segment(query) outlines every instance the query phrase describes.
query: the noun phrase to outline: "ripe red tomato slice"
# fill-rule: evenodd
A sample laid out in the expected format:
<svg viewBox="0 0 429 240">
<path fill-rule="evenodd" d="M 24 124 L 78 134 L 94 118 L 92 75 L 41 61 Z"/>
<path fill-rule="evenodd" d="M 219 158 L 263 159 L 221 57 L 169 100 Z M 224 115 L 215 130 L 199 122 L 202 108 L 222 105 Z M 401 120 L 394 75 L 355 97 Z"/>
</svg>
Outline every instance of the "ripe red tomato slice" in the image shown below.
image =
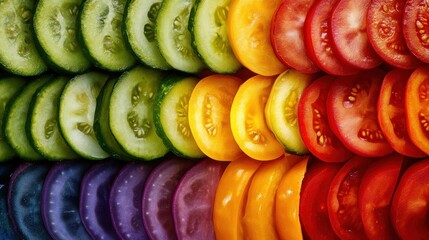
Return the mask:
<svg viewBox="0 0 429 240">
<path fill-rule="evenodd" d="M 338 172 L 332 181 L 328 194 L 327 201 L 327 206 L 330 222 L 335 233 L 342 239 L 347 239 L 351 240 L 353 239 L 360 240 L 367 239 L 363 226 L 362 220 L 358 203 L 358 194 L 362 178 L 368 166 L 374 161 L 373 159 L 360 156 L 355 156 L 346 162 Z"/>
<path fill-rule="evenodd" d="M 411 53 L 406 44 L 402 32 L 402 23 L 405 1 L 379 0 L 372 0 L 367 13 L 367 32 L 369 40 L 377 54 L 385 61 L 390 64 L 397 67 L 407 69 L 411 69 L 421 64 L 421 62 Z"/>
<path fill-rule="evenodd" d="M 394 151 L 386 140 L 380 128 L 377 117 L 377 104 L 381 86 L 385 73 L 379 69 L 362 72 L 356 75 L 344 77 L 338 77 L 332 84 L 329 90 L 327 101 L 327 107 L 329 124 L 332 130 L 348 149 L 357 154 L 364 156 L 384 156 Z"/>
<path fill-rule="evenodd" d="M 429 158 L 416 163 L 408 168 L 403 175 L 399 183 L 396 191 L 392 200 L 391 213 L 392 222 L 394 227 L 401 239 L 406 240 L 425 239 L 429 239 L 429 223 L 428 219 L 429 205 Z"/>
<path fill-rule="evenodd" d="M 405 165 L 405 161 L 404 156 L 397 154 L 392 154 L 376 161 L 367 168 L 361 182 L 359 193 L 359 207 L 365 232 L 369 239 L 389 239 L 393 240 L 398 238 L 394 230 L 390 220 L 390 210 L 392 197 Z"/>
<path fill-rule="evenodd" d="M 371 0 L 339 0 L 335 7 L 333 9 L 330 21 L 331 31 L 334 47 L 338 54 L 338 56 L 348 63 L 358 68 L 367 69 L 371 69 L 382 63 L 382 61 L 374 50 L 368 39 L 366 28 L 366 18 L 367 10 Z"/>
<path fill-rule="evenodd" d="M 298 108 L 298 114 L 299 128 L 303 141 L 307 148 L 313 155 L 322 160 L 328 162 L 341 162 L 347 160 L 353 155 L 342 143 L 335 135 L 330 128 L 328 121 L 326 106 L 326 100 L 328 93 L 329 87 L 336 77 L 331 75 L 327 75 L 317 79 L 306 88 L 301 96 Z"/>
<path fill-rule="evenodd" d="M 351 75 L 357 73 L 359 69 L 346 64 L 338 58 L 332 45 L 332 40 L 330 34 L 330 27 L 328 23 L 330 18 L 333 7 L 338 0 L 316 0 L 311 7 L 306 17 L 304 28 L 304 41 L 307 52 L 308 55 L 317 66 L 324 71 L 330 74 L 337 75 Z"/>
<path fill-rule="evenodd" d="M 410 51 L 418 58 L 424 62 L 429 62 L 429 39 L 427 34 L 428 24 L 427 18 L 429 10 L 429 5 L 424 1 L 411 1 L 407 0 L 405 3 L 405 7 L 404 11 L 402 24 L 405 41 Z"/>
<path fill-rule="evenodd" d="M 327 210 L 327 197 L 331 182 L 341 167 L 341 163 L 328 163 L 316 160 L 310 164 L 310 166 L 306 173 L 302 184 L 299 213 L 302 225 L 305 233 L 309 239 L 318 240 L 332 240 L 339 239 L 333 230 L 329 221 L 329 218 Z"/>
<path fill-rule="evenodd" d="M 303 0 L 299 1 L 291 0 L 283 0 L 272 19 L 271 28 L 271 42 L 274 50 L 277 56 L 284 64 L 304 73 L 314 73 L 319 71 L 319 69 L 307 55 L 303 39 L 304 31 L 304 22 L 309 9 L 314 1 L 315 0 Z"/>
<path fill-rule="evenodd" d="M 429 89 L 429 68 L 419 68 L 413 71 L 408 80 L 405 91 L 405 99 L 406 125 L 411 141 L 420 149 L 427 154 L 429 154 L 429 97 L 428 93 Z"/>
<path fill-rule="evenodd" d="M 406 128 L 405 109 L 405 87 L 409 77 L 411 75 L 411 71 L 399 69 L 394 69 L 387 74 L 384 79 L 381 87 L 379 99 L 377 105 L 378 118 L 381 129 L 386 139 L 395 151 L 404 155 L 412 157 L 424 157 L 426 154 L 420 150 L 417 146 L 413 144 L 409 136 Z"/>
</svg>

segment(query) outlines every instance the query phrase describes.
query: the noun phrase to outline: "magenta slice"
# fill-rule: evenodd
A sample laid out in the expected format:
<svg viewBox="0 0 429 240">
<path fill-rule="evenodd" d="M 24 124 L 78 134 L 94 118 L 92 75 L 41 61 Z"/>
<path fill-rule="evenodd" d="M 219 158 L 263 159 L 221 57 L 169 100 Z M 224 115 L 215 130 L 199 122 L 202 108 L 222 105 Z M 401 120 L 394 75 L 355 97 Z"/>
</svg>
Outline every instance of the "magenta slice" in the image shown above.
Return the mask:
<svg viewBox="0 0 429 240">
<path fill-rule="evenodd" d="M 19 235 L 23 239 L 41 240 L 50 239 L 49 234 L 44 225 L 41 213 L 41 198 L 43 183 L 51 165 L 46 163 L 22 163 L 14 172 L 9 182 L 8 203 L 8 211 L 12 221 L 15 230 Z"/>
<path fill-rule="evenodd" d="M 90 165 L 88 162 L 78 161 L 65 161 L 54 164 L 47 175 L 42 190 L 41 208 L 43 221 L 49 233 L 53 239 L 69 239 L 90 240 L 91 238 L 87 232 L 81 220 L 79 212 L 79 201 L 81 181 L 85 173 L 88 169 Z"/>
<path fill-rule="evenodd" d="M 101 162 L 94 165 L 86 172 L 82 180 L 80 198 L 80 214 L 83 224 L 93 240 L 113 240 L 118 238 L 114 229 L 113 226 L 110 215 L 109 198 L 110 190 L 114 180 L 122 165 L 119 161 L 106 161 L 105 162 Z"/>
<path fill-rule="evenodd" d="M 149 176 L 146 183 L 143 195 L 143 203 L 142 207 L 143 215 L 143 221 L 150 239 L 167 239 L 172 240 L 177 239 L 175 232 L 172 210 L 172 205 L 173 195 L 181 178 L 195 163 L 194 161 L 177 157 L 172 157 L 164 160 L 155 167 Z"/>
<path fill-rule="evenodd" d="M 120 239 L 139 240 L 144 240 L 148 239 L 143 223 L 141 205 L 142 207 L 142 196 L 145 183 L 148 175 L 153 167 L 151 164 L 144 162 L 130 162 L 125 165 L 116 176 L 110 191 L 109 203 L 112 222 L 115 230 Z"/>
<path fill-rule="evenodd" d="M 215 239 L 215 235 L 213 225 L 213 209 L 216 190 L 220 179 L 228 163 L 209 159 L 207 159 L 202 161 L 190 169 L 186 173 L 181 179 L 174 194 L 173 201 L 173 215 L 175 228 L 178 239 L 201 239 L 208 240 Z"/>
</svg>

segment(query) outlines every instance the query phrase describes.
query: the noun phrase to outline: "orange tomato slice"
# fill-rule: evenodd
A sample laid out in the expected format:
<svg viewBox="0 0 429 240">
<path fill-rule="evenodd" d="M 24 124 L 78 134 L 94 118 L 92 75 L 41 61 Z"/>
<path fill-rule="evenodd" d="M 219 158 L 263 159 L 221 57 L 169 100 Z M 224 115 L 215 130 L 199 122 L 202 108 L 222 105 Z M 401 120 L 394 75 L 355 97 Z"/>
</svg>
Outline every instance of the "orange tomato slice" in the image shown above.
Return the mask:
<svg viewBox="0 0 429 240">
<path fill-rule="evenodd" d="M 270 32 L 271 20 L 281 1 L 282 0 L 231 0 L 229 7 L 229 11 L 227 21 L 227 30 L 229 42 L 232 49 L 237 58 L 245 67 L 258 74 L 268 76 L 276 75 L 284 71 L 287 67 L 278 60 L 271 45 L 270 36 Z"/>
<path fill-rule="evenodd" d="M 297 163 L 288 171 L 284 175 L 278 187 L 276 197 L 276 204 L 275 219 L 277 231 L 281 239 L 287 239 L 302 240 L 303 238 L 302 230 L 300 222 L 299 213 L 300 195 L 302 183 L 307 169 L 308 157 L 306 157 Z"/>
<path fill-rule="evenodd" d="M 215 160 L 226 161 L 234 160 L 244 153 L 241 150 L 233 137 L 230 125 L 230 113 L 231 107 L 234 97 L 240 86 L 243 82 L 240 78 L 227 75 L 214 74 L 201 79 L 195 87 L 190 98 L 188 108 L 188 119 L 190 128 L 197 145 L 205 155 Z"/>
<path fill-rule="evenodd" d="M 285 151 L 283 146 L 276 138 L 273 133 L 269 128 L 266 122 L 265 115 L 265 107 L 272 87 L 276 78 L 275 76 L 270 77 L 259 75 L 250 78 L 244 83 L 240 87 L 236 94 L 231 107 L 231 127 L 233 135 L 235 139 L 242 151 L 252 158 L 258 160 L 272 160 L 281 157 Z"/>
<path fill-rule="evenodd" d="M 223 239 L 234 240 L 243 239 L 243 230 L 241 222 L 244 212 L 248 191 L 252 177 L 256 171 L 260 166 L 262 162 L 253 160 L 246 156 L 230 163 L 225 170 L 219 182 L 215 197 L 213 211 L 213 221 L 215 234 L 217 239 Z"/>
</svg>

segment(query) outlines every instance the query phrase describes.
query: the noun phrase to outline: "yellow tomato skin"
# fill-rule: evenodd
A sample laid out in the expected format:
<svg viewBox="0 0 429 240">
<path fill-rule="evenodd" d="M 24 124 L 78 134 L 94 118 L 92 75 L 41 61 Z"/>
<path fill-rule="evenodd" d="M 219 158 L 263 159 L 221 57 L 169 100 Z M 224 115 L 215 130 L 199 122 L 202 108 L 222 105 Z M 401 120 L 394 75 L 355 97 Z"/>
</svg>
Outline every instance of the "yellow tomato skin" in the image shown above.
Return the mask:
<svg viewBox="0 0 429 240">
<path fill-rule="evenodd" d="M 246 202 L 245 214 L 243 218 L 243 224 L 245 239 L 253 240 L 272 240 L 279 239 L 276 229 L 274 216 L 275 210 L 275 197 L 278 186 L 284 174 L 298 161 L 303 157 L 288 155 L 272 161 L 264 162 L 262 164 L 256 172 L 253 178 L 249 189 L 247 203 Z"/>
<path fill-rule="evenodd" d="M 231 48 L 236 56 L 243 65 L 255 73 L 266 76 L 271 76 L 279 74 L 288 68 L 279 61 L 272 47 L 270 39 L 270 32 L 271 20 L 276 10 L 280 4 L 281 0 L 231 0 L 229 7 L 229 11 L 227 21 L 227 32 Z"/>
<path fill-rule="evenodd" d="M 234 98 L 231 108 L 230 120 L 232 132 L 235 140 L 243 152 L 253 159 L 264 161 L 277 159 L 283 155 L 285 151 L 283 146 L 277 139 L 268 126 L 265 117 L 265 108 L 272 87 L 276 78 L 275 76 L 269 77 L 258 75 L 250 78 L 241 85 Z"/>
<path fill-rule="evenodd" d="M 297 163 L 288 171 L 284 175 L 279 185 L 276 196 L 276 204 L 275 218 L 276 226 L 280 239 L 287 240 L 302 240 L 303 238 L 302 230 L 300 222 L 299 213 L 300 193 L 303 179 L 307 169 L 308 157 L 306 157 Z"/>
<path fill-rule="evenodd" d="M 251 159 L 246 156 L 231 162 L 225 170 L 219 182 L 215 197 L 213 212 L 213 220 L 216 239 L 235 240 L 239 240 L 244 239 L 242 226 L 241 222 L 247 197 L 248 188 L 249 188 L 252 177 L 261 164 L 262 162 Z"/>
<path fill-rule="evenodd" d="M 197 145 L 205 155 L 215 160 L 224 161 L 231 161 L 240 157 L 243 153 L 236 142 L 232 134 L 230 122 L 230 112 L 232 103 L 235 95 L 243 81 L 243 80 L 237 77 L 226 75 L 214 74 L 201 79 L 195 87 L 189 99 L 188 112 L 188 119 L 190 128 Z"/>
</svg>

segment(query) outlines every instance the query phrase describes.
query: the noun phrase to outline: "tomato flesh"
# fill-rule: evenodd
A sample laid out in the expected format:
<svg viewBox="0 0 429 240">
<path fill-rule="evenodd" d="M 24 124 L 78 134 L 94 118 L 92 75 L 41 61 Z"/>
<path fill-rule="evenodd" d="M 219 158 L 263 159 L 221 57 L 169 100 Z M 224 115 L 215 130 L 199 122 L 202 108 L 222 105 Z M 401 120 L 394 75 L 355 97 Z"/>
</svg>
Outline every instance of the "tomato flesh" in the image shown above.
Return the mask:
<svg viewBox="0 0 429 240">
<path fill-rule="evenodd" d="M 367 10 L 371 1 L 372 0 L 339 0 L 333 9 L 330 21 L 331 30 L 331 34 L 333 41 L 333 45 L 340 58 L 349 64 L 358 68 L 365 69 L 371 69 L 381 64 L 382 61 L 374 50 L 368 39 L 366 27 L 366 18 Z"/>
<path fill-rule="evenodd" d="M 372 157 L 379 156 L 384 156 L 394 151 L 386 140 L 380 128 L 377 117 L 377 110 L 376 108 L 381 85 L 385 75 L 384 71 L 375 68 L 374 70 L 362 72 L 356 75 L 345 77 L 338 77 L 332 84 L 329 90 L 327 101 L 327 107 L 329 124 L 331 128 L 336 135 L 349 150 L 359 155 Z"/>
<path fill-rule="evenodd" d="M 315 156 L 321 160 L 328 162 L 340 162 L 345 161 L 353 155 L 341 142 L 332 131 L 329 125 L 326 107 L 326 100 L 329 88 L 335 77 L 327 75 L 319 78 L 314 81 L 304 91 L 299 102 L 298 113 L 299 127 L 302 138 L 309 151 Z"/>
<path fill-rule="evenodd" d="M 334 75 L 351 75 L 356 73 L 360 70 L 340 60 L 334 51 L 332 43 L 329 21 L 332 10 L 338 0 L 316 0 L 312 5 L 306 17 L 304 28 L 304 41 L 307 53 L 312 60 L 319 68 L 328 73 Z"/>
<path fill-rule="evenodd" d="M 402 32 L 402 23 L 405 4 L 405 1 L 379 0 L 372 0 L 367 13 L 367 32 L 369 40 L 377 53 L 383 60 L 392 65 L 400 68 L 411 69 L 421 64 L 421 62 L 411 53 L 406 44 Z"/>
<path fill-rule="evenodd" d="M 429 5 L 424 1 L 415 1 L 407 0 L 405 3 L 405 7 L 403 17 L 402 25 L 404 38 L 407 45 L 410 51 L 419 59 L 424 62 L 429 63 L 429 39 L 427 35 L 429 28 L 429 24 L 427 20 L 429 16 Z"/>
<path fill-rule="evenodd" d="M 304 0 L 300 1 L 290 0 L 283 0 L 272 19 L 271 28 L 271 42 L 277 56 L 284 64 L 304 73 L 314 73 L 320 70 L 307 55 L 303 39 L 304 31 L 304 22 L 309 9 L 315 0 Z"/>
</svg>

